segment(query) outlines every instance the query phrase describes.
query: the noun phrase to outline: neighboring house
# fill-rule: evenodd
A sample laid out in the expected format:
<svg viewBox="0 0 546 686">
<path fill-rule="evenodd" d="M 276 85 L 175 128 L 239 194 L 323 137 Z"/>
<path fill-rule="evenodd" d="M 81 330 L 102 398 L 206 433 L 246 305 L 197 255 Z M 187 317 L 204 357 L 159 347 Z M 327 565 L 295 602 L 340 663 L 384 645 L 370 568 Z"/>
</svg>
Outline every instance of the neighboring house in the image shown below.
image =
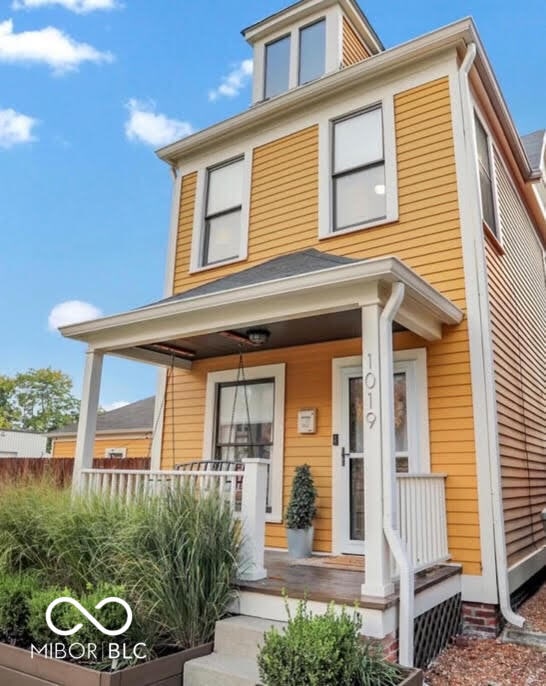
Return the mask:
<svg viewBox="0 0 546 686">
<path fill-rule="evenodd" d="M 47 435 L 38 432 L 6 429 L 0 429 L 0 458 L 21 457 L 43 457 L 47 455 Z"/>
<path fill-rule="evenodd" d="M 138 310 L 63 328 L 63 335 L 88 343 L 77 468 L 88 467 L 103 355 L 110 352 L 163 367 L 158 390 L 158 432 L 151 451 L 155 470 L 193 459 L 264 457 L 269 465 L 265 542 L 269 549 L 286 549 L 283 516 L 295 467 L 307 461 L 317 482 L 319 497 L 314 550 L 328 554 L 365 554 L 362 594 L 365 632 L 387 641 L 399 632 L 402 658 L 407 662 L 413 617 L 440 608 L 434 616 L 446 618 L 461 593 L 466 627 L 495 632 L 503 618 L 521 624 L 510 598 L 544 567 L 546 541 L 539 513 L 546 505 L 545 413 L 546 343 L 544 131 L 521 142 L 472 19 L 465 19 L 386 51 L 354 0 L 303 0 L 243 31 L 254 51 L 253 106 L 241 114 L 163 148 L 158 153 L 175 174 L 165 299 Z M 241 612 L 274 619 L 283 616 L 283 598 L 273 597 L 267 581 L 241 595 Z M 413 603 L 413 571 L 448 560 L 457 565 L 457 575 L 420 590 Z M 234 406 L 241 348 L 243 352 L 249 413 L 240 399 Z M 401 569 L 400 616 L 393 607 L 392 550 Z M 329 593 L 342 592 L 341 570 L 339 590 L 333 575 Z M 266 574 L 257 561 L 254 578 Z M 398 516 L 403 544 L 398 541 Z"/>
<path fill-rule="evenodd" d="M 118 458 L 149 457 L 153 424 L 155 397 L 150 397 L 98 415 L 95 439 L 93 450 L 93 458 Z M 51 453 L 53 457 L 74 457 L 76 447 L 77 423 L 72 423 L 50 433 L 49 436 L 52 440 Z"/>
</svg>

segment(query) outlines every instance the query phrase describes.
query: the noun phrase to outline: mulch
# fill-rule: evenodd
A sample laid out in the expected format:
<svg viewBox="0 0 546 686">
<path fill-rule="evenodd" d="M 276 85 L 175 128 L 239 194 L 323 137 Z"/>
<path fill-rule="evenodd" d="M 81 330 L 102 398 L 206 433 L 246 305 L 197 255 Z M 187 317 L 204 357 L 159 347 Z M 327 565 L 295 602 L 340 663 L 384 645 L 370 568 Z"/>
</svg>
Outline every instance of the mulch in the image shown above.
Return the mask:
<svg viewBox="0 0 546 686">
<path fill-rule="evenodd" d="M 526 629 L 534 631 L 546 632 L 546 584 L 543 584 L 541 588 L 518 609 L 518 614 L 522 615 L 527 620 Z"/>
<path fill-rule="evenodd" d="M 543 686 L 546 682 L 546 653 L 537 649 L 511 644 L 502 643 L 494 639 L 478 639 L 459 637 L 454 644 L 443 652 L 425 673 L 425 683 L 429 686 Z"/>
</svg>

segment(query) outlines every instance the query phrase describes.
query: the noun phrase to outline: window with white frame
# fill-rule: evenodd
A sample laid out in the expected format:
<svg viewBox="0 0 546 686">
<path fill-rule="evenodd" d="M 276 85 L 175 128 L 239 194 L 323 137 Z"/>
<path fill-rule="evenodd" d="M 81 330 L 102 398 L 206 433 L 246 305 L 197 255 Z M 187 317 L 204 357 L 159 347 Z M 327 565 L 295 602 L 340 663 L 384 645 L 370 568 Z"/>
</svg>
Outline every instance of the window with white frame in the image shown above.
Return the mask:
<svg viewBox="0 0 546 686">
<path fill-rule="evenodd" d="M 246 458 L 261 458 L 269 461 L 267 481 L 266 520 L 279 522 L 282 518 L 282 484 L 284 445 L 284 414 L 285 364 L 250 367 L 245 370 L 245 381 L 241 383 L 236 369 L 209 373 L 207 379 L 204 437 L 205 459 L 212 459 L 238 462 Z"/>
<path fill-rule="evenodd" d="M 121 459 L 126 458 L 127 448 L 109 448 L 105 450 L 105 458 L 114 459 Z"/>
<path fill-rule="evenodd" d="M 484 222 L 495 235 L 498 235 L 498 229 L 495 205 L 495 193 L 493 175 L 493 168 L 489 136 L 479 118 L 475 115 L 475 122 L 478 166 L 481 204 L 482 218 Z"/>
<path fill-rule="evenodd" d="M 289 86 L 290 72 L 291 35 L 286 35 L 270 43 L 265 46 L 265 74 L 264 97 L 268 99 L 288 90 Z"/>
<path fill-rule="evenodd" d="M 241 157 L 208 169 L 207 174 L 207 182 L 201 266 L 207 266 L 239 258 L 241 242 L 244 158 Z"/>
<path fill-rule="evenodd" d="M 353 228 L 386 218 L 387 213 L 386 196 L 385 161 L 383 134 L 383 119 L 381 105 L 346 116 L 333 122 L 332 181 L 333 216 L 333 232 Z"/>
<path fill-rule="evenodd" d="M 299 59 L 298 84 L 302 85 L 321 77 L 325 73 L 326 63 L 326 20 L 322 19 L 299 30 Z"/>
</svg>

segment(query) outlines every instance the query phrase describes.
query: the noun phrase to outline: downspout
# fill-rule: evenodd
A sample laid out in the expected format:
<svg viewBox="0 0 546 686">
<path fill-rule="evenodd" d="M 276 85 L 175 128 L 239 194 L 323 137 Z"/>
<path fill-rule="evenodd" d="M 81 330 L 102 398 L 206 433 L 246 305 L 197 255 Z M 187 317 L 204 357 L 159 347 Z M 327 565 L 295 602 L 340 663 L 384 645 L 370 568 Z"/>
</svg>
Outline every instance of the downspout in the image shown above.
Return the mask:
<svg viewBox="0 0 546 686">
<path fill-rule="evenodd" d="M 382 396 L 382 404 L 381 408 L 383 432 L 381 453 L 383 472 L 383 531 L 392 554 L 398 566 L 400 577 L 399 600 L 399 661 L 402 666 L 413 667 L 414 653 L 414 571 L 412 562 L 398 532 L 397 503 L 397 489 L 395 459 L 395 446 L 394 423 L 392 419 L 394 404 L 393 371 L 393 346 L 392 327 L 393 321 L 404 299 L 405 287 L 403 283 L 398 282 L 393 284 L 391 294 L 381 313 L 379 325 L 380 347 L 382 354 L 380 369 Z"/>
<path fill-rule="evenodd" d="M 481 323 L 481 356 L 482 376 L 485 387 L 485 407 L 488 462 L 491 493 L 496 574 L 500 609 L 507 622 L 521 628 L 526 620 L 511 609 L 506 548 L 504 538 L 504 516 L 502 504 L 501 481 L 499 466 L 500 462 L 497 435 L 496 411 L 490 400 L 495 391 L 492 369 L 492 354 L 485 341 L 484 332 L 486 326 L 489 330 L 489 309 L 487 295 L 487 282 L 484 274 L 480 273 L 479 264 L 484 265 L 484 255 L 480 253 L 481 243 L 478 244 L 477 236 L 473 235 L 472 245 L 473 249 L 473 266 L 476 270 L 479 312 Z M 475 162 L 475 148 L 473 134 L 473 110 L 468 77 L 474 63 L 477 52 L 476 44 L 472 42 L 467 46 L 466 53 L 458 73 L 461 98 L 466 160 L 468 167 L 468 178 L 473 180 L 474 190 L 473 206 L 479 207 L 478 189 Z"/>
</svg>

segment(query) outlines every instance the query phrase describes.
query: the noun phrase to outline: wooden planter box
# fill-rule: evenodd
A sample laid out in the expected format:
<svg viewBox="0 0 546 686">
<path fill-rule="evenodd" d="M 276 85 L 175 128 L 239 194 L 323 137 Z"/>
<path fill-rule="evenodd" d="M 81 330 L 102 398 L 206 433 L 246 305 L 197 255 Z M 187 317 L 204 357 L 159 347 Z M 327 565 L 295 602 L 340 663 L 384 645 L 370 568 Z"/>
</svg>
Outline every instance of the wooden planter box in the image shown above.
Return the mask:
<svg viewBox="0 0 546 686">
<path fill-rule="evenodd" d="M 421 669 L 415 669 L 409 670 L 403 669 L 408 674 L 398 686 L 422 686 L 424 682 L 423 673 Z"/>
<path fill-rule="evenodd" d="M 183 651 L 115 672 L 101 672 L 73 663 L 37 656 L 31 657 L 30 651 L 0 643 L 0 684 L 6 686 L 182 686 L 184 665 L 188 661 L 212 653 L 212 643 Z"/>
</svg>

